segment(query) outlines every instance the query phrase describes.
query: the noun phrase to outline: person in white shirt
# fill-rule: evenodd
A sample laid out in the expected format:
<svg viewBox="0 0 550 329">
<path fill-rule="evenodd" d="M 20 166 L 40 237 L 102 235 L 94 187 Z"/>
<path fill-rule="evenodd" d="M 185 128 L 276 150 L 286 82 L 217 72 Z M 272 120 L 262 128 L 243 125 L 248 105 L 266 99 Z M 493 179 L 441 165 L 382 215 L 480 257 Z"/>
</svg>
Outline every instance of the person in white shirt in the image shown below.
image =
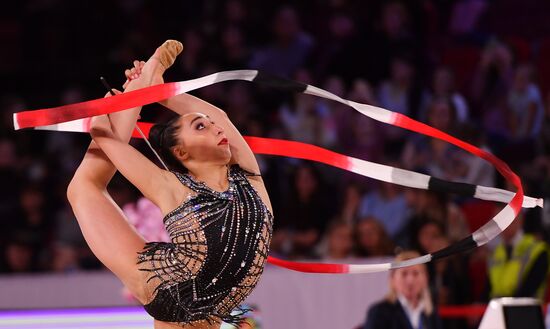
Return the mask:
<svg viewBox="0 0 550 329">
<path fill-rule="evenodd" d="M 385 299 L 375 304 L 369 308 L 366 321 L 362 329 L 442 329 L 441 321 L 434 307 L 430 293 L 428 283 L 428 274 L 426 266 L 423 264 L 393 270 L 390 274 L 390 291 Z M 396 260 L 401 261 L 411 259 L 421 255 L 415 251 L 406 251 L 397 255 Z"/>
</svg>

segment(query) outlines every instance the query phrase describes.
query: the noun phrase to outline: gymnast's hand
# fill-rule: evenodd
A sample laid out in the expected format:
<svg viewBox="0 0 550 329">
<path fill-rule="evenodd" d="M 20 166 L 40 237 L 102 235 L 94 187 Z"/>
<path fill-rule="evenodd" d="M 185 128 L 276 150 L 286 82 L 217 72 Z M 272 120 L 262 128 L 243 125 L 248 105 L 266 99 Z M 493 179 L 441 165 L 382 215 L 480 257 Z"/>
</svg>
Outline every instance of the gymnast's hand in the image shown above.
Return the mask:
<svg viewBox="0 0 550 329">
<path fill-rule="evenodd" d="M 133 68 L 125 70 L 126 81 L 123 86 L 123 89 L 127 89 L 126 88 L 130 81 L 134 80 L 139 78 L 142 72 L 142 70 L 146 62 L 142 61 L 134 60 L 133 64 L 134 66 Z"/>
<path fill-rule="evenodd" d="M 107 114 L 92 117 L 90 128 L 90 134 L 93 136 L 98 136 L 109 137 L 113 135 L 112 127 L 109 116 Z M 122 92 L 113 88 L 112 92 L 116 95 L 122 94 Z M 107 92 L 104 97 L 112 97 L 111 92 Z"/>
</svg>

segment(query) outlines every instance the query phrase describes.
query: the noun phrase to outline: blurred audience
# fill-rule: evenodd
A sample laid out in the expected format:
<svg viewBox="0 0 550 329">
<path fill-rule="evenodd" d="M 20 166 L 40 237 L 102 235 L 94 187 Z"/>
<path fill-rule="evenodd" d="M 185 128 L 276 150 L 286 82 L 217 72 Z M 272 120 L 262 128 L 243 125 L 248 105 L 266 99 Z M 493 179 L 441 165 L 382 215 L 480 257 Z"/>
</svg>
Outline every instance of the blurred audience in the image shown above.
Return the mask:
<svg viewBox="0 0 550 329">
<path fill-rule="evenodd" d="M 340 97 L 403 113 L 500 157 L 521 177 L 526 194 L 550 201 L 550 94 L 543 47 L 548 43 L 543 12 L 533 1 L 521 8 L 523 15 L 496 1 L 385 1 L 363 2 L 338 1 L 318 2 L 315 6 L 234 0 L 223 2 L 173 2 L 158 12 L 143 2 L 116 1 L 108 12 L 100 5 L 72 2 L 63 6 L 57 1 L 14 2 L 11 17 L 0 25 L 0 37 L 5 48 L 3 71 L 7 83 L 0 98 L 0 179 L 3 184 L 0 193 L 0 273 L 52 271 L 67 272 L 102 267 L 88 248 L 64 195 L 67 183 L 84 153 L 89 135 L 35 131 L 13 132 L 12 113 L 27 109 L 48 107 L 100 97 L 103 93 L 97 79 L 99 72 L 120 86 L 124 68 L 142 57 L 167 36 L 182 39 L 186 49 L 167 75 L 167 81 L 190 79 L 223 70 L 254 68 L 324 88 Z M 498 204 L 382 183 L 347 172 L 292 159 L 257 156 L 277 216 L 270 254 L 285 258 L 346 259 L 350 257 L 385 257 L 405 248 L 418 248 L 422 253 L 435 251 L 468 235 L 495 214 Z M 197 90 L 194 94 L 224 109 L 244 135 L 280 138 L 310 143 L 347 155 L 458 182 L 511 189 L 488 162 L 441 141 L 379 123 L 337 102 L 299 93 L 294 94 L 233 81 Z M 491 244 L 470 253 L 429 265 L 430 285 L 439 304 L 463 303 L 482 298 L 485 275 L 499 282 L 486 288 L 485 295 L 539 295 L 544 253 L 548 253 L 539 240 L 550 239 L 550 213 L 547 208 L 526 212 L 530 220 L 514 222 L 501 245 Z M 125 211 L 129 220 L 151 240 L 167 240 L 159 213 L 126 182 L 116 177 L 109 188 L 115 200 Z M 494 17 L 504 22 L 529 16 L 529 28 L 512 33 Z M 512 288 L 496 277 L 509 272 L 532 283 Z M 524 245 L 533 246 L 525 273 L 516 271 Z M 165 121 L 168 111 L 143 111 L 144 121 Z M 78 19 L 63 19 L 72 12 L 87 12 Z M 461 323 L 444 323 L 448 328 L 461 328 Z M 134 144 L 151 157 L 142 142 Z"/>
</svg>

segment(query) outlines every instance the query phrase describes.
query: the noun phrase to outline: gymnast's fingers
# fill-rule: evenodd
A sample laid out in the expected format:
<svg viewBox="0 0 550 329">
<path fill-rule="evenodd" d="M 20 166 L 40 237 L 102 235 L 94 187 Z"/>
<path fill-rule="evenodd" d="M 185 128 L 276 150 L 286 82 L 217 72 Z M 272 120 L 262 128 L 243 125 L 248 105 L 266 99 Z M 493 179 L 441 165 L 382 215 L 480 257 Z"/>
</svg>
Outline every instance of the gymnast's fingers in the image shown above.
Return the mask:
<svg viewBox="0 0 550 329">
<path fill-rule="evenodd" d="M 137 79 L 139 76 L 138 72 L 137 74 L 137 70 L 135 67 L 131 69 L 131 75 L 132 79 Z"/>
<path fill-rule="evenodd" d="M 127 69 L 125 71 L 125 75 L 128 80 L 132 80 L 131 75 L 131 73 L 132 75 L 131 70 Z"/>
<path fill-rule="evenodd" d="M 137 74 L 141 74 L 141 70 L 140 63 L 138 60 L 134 60 L 133 63 L 134 67 L 136 70 Z"/>
</svg>

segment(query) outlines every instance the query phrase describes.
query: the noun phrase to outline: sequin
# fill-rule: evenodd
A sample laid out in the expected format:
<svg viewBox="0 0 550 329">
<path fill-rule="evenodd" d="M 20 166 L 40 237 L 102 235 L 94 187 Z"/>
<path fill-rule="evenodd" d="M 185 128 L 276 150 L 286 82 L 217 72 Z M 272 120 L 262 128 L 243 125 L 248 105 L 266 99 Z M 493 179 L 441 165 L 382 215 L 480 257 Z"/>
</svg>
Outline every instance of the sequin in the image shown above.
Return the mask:
<svg viewBox="0 0 550 329">
<path fill-rule="evenodd" d="M 165 216 L 164 222 L 172 243 L 156 242 L 147 243 L 138 258 L 140 269 L 148 273 L 147 281 L 152 291 L 149 304 L 144 305 L 146 311 L 154 318 L 161 321 L 174 322 L 183 325 L 203 320 L 210 321 L 216 316 L 226 322 L 237 324 L 241 317 L 230 314 L 252 291 L 262 274 L 272 233 L 273 217 L 254 188 L 246 177 L 248 173 L 237 165 L 231 165 L 228 171 L 229 188 L 225 191 L 215 191 L 202 182 L 195 180 L 191 175 L 174 173 L 182 183 L 190 188 L 194 193 L 185 199 L 183 203 Z M 256 239 L 248 238 L 251 233 Z"/>
</svg>

